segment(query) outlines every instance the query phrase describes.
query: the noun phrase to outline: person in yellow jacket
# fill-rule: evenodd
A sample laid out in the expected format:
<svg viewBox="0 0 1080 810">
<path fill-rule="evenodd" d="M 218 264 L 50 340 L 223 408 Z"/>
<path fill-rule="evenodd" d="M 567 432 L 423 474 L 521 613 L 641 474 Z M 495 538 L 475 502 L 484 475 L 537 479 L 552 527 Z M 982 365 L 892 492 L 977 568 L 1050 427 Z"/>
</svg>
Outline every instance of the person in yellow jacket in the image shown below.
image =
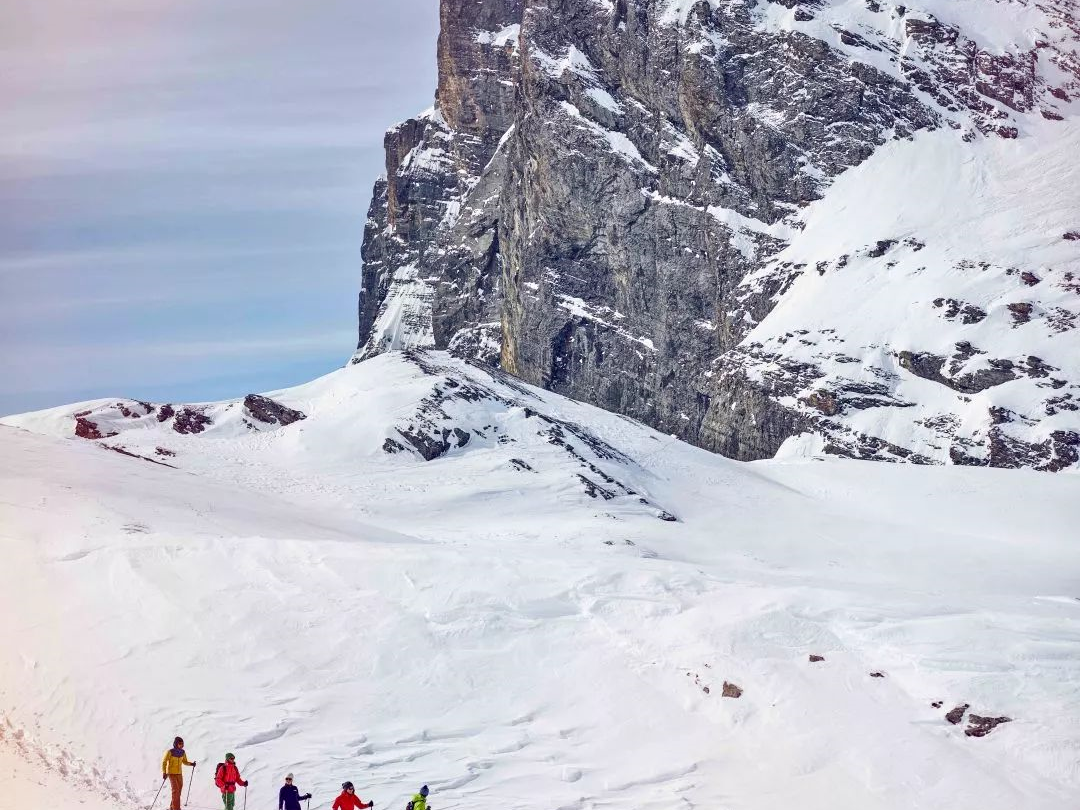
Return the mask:
<svg viewBox="0 0 1080 810">
<path fill-rule="evenodd" d="M 184 740 L 180 737 L 176 737 L 172 748 L 165 752 L 162 762 L 163 781 L 167 778 L 171 783 L 172 797 L 170 810 L 181 810 L 181 798 L 183 783 L 182 766 L 186 765 L 194 768 L 196 763 L 188 760 L 184 747 Z"/>
</svg>

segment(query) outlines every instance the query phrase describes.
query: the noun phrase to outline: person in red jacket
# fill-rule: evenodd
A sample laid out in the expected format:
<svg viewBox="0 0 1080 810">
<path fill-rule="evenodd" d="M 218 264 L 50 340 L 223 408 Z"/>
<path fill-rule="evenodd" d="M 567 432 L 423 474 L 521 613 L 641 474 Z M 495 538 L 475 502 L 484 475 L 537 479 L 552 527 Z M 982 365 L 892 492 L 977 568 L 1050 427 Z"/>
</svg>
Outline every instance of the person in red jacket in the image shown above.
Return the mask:
<svg viewBox="0 0 1080 810">
<path fill-rule="evenodd" d="M 248 782 L 243 780 L 235 763 L 235 755 L 228 752 L 225 757 L 225 762 L 218 764 L 215 775 L 215 783 L 222 793 L 224 810 L 234 810 L 235 804 L 235 793 L 237 785 L 244 787 L 248 787 Z"/>
<path fill-rule="evenodd" d="M 332 806 L 332 810 L 363 810 L 374 807 L 374 802 L 363 803 L 361 799 L 355 795 L 355 789 L 352 783 L 348 781 L 342 784 L 342 792 L 335 800 Z"/>
</svg>

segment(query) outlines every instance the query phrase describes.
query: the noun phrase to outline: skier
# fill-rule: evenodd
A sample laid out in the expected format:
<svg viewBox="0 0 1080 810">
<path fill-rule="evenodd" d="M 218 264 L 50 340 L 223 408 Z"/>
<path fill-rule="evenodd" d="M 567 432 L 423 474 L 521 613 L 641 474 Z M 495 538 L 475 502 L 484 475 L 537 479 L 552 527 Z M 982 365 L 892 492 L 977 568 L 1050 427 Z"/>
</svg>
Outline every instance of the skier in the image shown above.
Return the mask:
<svg viewBox="0 0 1080 810">
<path fill-rule="evenodd" d="M 342 784 L 342 792 L 335 800 L 332 806 L 332 810 L 361 810 L 374 807 L 374 801 L 365 804 L 355 794 L 355 789 L 352 782 L 347 781 Z"/>
<path fill-rule="evenodd" d="M 235 763 L 235 755 L 227 752 L 224 762 L 217 765 L 215 775 L 215 784 L 221 790 L 223 803 L 225 810 L 234 810 L 236 785 L 247 788 L 248 782 L 243 780 Z"/>
<path fill-rule="evenodd" d="M 407 810 L 429 810 L 427 802 L 427 798 L 429 794 L 429 789 L 427 785 L 423 785 L 420 790 L 407 805 Z"/>
<path fill-rule="evenodd" d="M 285 785 L 279 790 L 279 806 L 278 810 L 301 810 L 300 802 L 311 798 L 311 794 L 299 795 L 298 788 L 293 785 L 293 773 L 288 773 L 285 778 Z"/>
<path fill-rule="evenodd" d="M 165 752 L 162 762 L 163 781 L 167 778 L 171 784 L 172 796 L 170 810 L 181 810 L 181 798 L 183 783 L 182 766 L 187 765 L 194 768 L 196 763 L 188 760 L 184 747 L 184 740 L 179 736 L 174 739 L 172 748 Z"/>
</svg>

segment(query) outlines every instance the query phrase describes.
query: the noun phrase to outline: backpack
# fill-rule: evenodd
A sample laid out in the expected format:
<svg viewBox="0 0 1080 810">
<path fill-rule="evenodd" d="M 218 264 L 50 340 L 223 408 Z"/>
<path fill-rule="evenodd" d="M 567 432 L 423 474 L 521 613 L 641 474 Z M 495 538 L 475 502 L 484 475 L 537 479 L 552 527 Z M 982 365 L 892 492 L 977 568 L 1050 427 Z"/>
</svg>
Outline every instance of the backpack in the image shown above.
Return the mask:
<svg viewBox="0 0 1080 810">
<path fill-rule="evenodd" d="M 224 777 L 226 764 L 222 762 L 217 764 L 215 772 L 215 784 L 219 789 L 223 789 L 225 786 L 225 779 Z"/>
<path fill-rule="evenodd" d="M 406 806 L 406 810 L 414 810 L 414 803 L 413 801 L 409 801 Z"/>
</svg>

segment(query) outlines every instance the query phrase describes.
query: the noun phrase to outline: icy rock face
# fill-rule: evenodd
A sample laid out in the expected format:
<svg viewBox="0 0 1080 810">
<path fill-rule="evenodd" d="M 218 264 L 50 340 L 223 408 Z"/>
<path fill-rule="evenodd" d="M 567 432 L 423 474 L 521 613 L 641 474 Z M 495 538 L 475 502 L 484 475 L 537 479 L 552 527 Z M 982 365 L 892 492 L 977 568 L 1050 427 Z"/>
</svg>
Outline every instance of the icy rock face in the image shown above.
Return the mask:
<svg viewBox="0 0 1080 810">
<path fill-rule="evenodd" d="M 390 349 L 435 346 L 502 369 L 535 384 L 633 417 L 706 448 L 740 459 L 764 458 L 784 449 L 899 461 L 1064 469 L 1077 464 L 1080 441 L 1080 295 L 1075 192 L 1076 100 L 1080 93 L 1080 25 L 1071 3 L 1018 0 L 920 3 L 675 0 L 443 0 L 436 106 L 386 134 L 387 179 L 376 184 L 365 237 L 358 361 Z M 1029 172 L 1014 188 L 985 179 Z"/>
</svg>

